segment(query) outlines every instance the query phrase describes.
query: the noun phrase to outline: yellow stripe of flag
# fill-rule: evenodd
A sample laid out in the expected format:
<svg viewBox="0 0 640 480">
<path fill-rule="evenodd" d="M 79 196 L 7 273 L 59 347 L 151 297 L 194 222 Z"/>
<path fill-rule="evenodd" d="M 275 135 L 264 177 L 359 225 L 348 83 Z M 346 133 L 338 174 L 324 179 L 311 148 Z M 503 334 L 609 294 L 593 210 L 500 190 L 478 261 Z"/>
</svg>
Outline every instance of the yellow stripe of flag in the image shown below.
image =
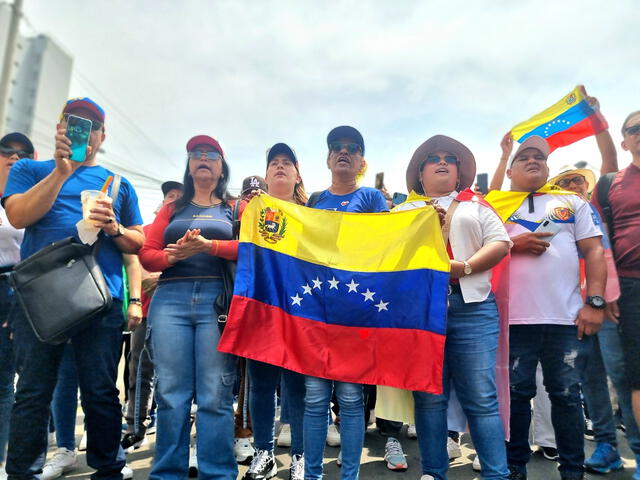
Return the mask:
<svg viewBox="0 0 640 480">
<path fill-rule="evenodd" d="M 348 213 L 306 208 L 265 195 L 259 195 L 248 204 L 242 216 L 240 241 L 252 243 L 312 263 L 345 270 L 364 272 L 386 272 L 419 269 L 450 271 L 449 260 L 444 244 L 438 216 L 434 209 L 430 207 L 394 213 Z"/>
</svg>

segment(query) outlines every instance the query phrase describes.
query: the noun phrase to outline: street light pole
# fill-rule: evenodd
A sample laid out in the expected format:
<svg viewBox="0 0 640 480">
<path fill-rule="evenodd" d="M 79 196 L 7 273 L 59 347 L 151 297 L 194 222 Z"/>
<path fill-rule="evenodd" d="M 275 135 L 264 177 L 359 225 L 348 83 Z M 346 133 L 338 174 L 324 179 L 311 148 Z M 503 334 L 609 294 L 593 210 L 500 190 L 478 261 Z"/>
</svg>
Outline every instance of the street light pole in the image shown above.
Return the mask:
<svg viewBox="0 0 640 480">
<path fill-rule="evenodd" d="M 11 88 L 11 78 L 19 30 L 20 19 L 22 14 L 22 8 L 23 0 L 14 0 L 12 7 L 12 11 L 6 47 L 0 80 L 0 134 L 4 134 L 6 124 L 7 106 Z"/>
</svg>

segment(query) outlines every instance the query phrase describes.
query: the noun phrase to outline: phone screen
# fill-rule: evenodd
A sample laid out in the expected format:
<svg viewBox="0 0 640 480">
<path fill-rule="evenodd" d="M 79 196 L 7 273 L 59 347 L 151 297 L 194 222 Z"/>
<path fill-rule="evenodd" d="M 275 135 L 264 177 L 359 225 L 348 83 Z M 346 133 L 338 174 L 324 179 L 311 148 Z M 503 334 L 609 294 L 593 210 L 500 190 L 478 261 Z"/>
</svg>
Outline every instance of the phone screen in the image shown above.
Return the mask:
<svg viewBox="0 0 640 480">
<path fill-rule="evenodd" d="M 402 203 L 406 200 L 407 196 L 407 195 L 403 193 L 396 192 L 393 194 L 392 201 L 392 205 L 396 206 Z"/>
<path fill-rule="evenodd" d="M 380 172 L 376 174 L 375 181 L 375 189 L 380 190 L 383 188 L 384 184 L 384 173 L 382 172 Z"/>
<path fill-rule="evenodd" d="M 481 173 L 477 175 L 477 182 L 478 190 L 484 194 L 488 194 L 488 174 L 486 173 Z"/>
<path fill-rule="evenodd" d="M 86 159 L 86 150 L 88 145 L 91 132 L 92 123 L 90 120 L 72 115 L 68 115 L 67 120 L 66 136 L 71 140 L 71 154 L 70 159 L 77 162 L 84 162 Z"/>
</svg>

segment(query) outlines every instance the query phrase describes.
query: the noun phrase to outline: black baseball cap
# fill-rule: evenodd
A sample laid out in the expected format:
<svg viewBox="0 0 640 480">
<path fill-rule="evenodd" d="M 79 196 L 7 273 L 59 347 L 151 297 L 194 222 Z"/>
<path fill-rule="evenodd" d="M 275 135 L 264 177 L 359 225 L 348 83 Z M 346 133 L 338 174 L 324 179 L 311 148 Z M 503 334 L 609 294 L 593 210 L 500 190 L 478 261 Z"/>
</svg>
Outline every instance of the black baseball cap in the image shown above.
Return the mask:
<svg viewBox="0 0 640 480">
<path fill-rule="evenodd" d="M 275 143 L 267 152 L 267 166 L 270 162 L 276 155 L 284 155 L 290 158 L 297 167 L 298 165 L 298 161 L 296 156 L 294 150 L 285 143 Z"/>
<path fill-rule="evenodd" d="M 22 144 L 25 148 L 26 152 L 32 155 L 36 152 L 33 145 L 29 138 L 23 134 L 18 132 L 14 132 L 6 135 L 0 139 L 0 145 L 5 147 L 9 147 L 9 143 L 18 143 Z"/>
<path fill-rule="evenodd" d="M 267 192 L 267 185 L 265 179 L 257 175 L 253 175 L 245 178 L 242 183 L 241 195 L 243 195 L 250 191 L 259 189 Z"/>
<path fill-rule="evenodd" d="M 162 182 L 161 189 L 164 197 L 165 196 L 166 196 L 169 191 L 176 189 L 183 191 L 184 189 L 183 184 L 179 182 L 175 181 L 167 181 L 163 183 Z"/>
<path fill-rule="evenodd" d="M 351 140 L 360 146 L 362 151 L 363 156 L 365 152 L 365 147 L 363 138 L 361 134 L 358 130 L 353 127 L 349 126 L 338 126 L 330 131 L 327 137 L 327 143 L 328 147 L 331 143 L 343 138 L 346 138 Z"/>
</svg>

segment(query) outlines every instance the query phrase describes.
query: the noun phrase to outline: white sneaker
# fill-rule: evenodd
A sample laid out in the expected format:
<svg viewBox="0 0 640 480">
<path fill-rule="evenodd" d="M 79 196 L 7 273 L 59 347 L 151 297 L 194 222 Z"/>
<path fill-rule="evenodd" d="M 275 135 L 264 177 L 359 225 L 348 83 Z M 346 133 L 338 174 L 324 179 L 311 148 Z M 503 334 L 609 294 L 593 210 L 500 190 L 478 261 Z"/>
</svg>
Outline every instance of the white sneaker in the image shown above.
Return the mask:
<svg viewBox="0 0 640 480">
<path fill-rule="evenodd" d="M 420 480 L 435 480 L 435 477 L 432 476 L 428 474 L 425 474 L 421 476 Z"/>
<path fill-rule="evenodd" d="M 304 480 L 304 455 L 292 455 L 292 462 L 290 468 L 290 473 L 289 480 Z"/>
<path fill-rule="evenodd" d="M 340 434 L 338 430 L 336 425 L 333 423 L 329 425 L 327 433 L 326 442 L 328 446 L 336 447 L 341 445 L 341 441 Z"/>
<path fill-rule="evenodd" d="M 472 469 L 475 471 L 480 472 L 481 470 L 481 466 L 478 455 L 476 455 L 473 461 L 472 465 Z"/>
<path fill-rule="evenodd" d="M 289 424 L 283 424 L 278 435 L 277 440 L 277 446 L 282 447 L 291 447 L 291 429 Z"/>
<path fill-rule="evenodd" d="M 340 449 L 338 456 L 336 460 L 336 465 L 339 467 L 343 466 L 342 465 L 342 453 Z"/>
<path fill-rule="evenodd" d="M 193 453 L 190 455 L 189 460 L 189 464 L 188 477 L 191 478 L 196 478 L 198 475 L 197 449 L 197 448 L 194 444 Z"/>
<path fill-rule="evenodd" d="M 86 451 L 87 447 L 87 432 L 85 429 L 83 432 L 83 435 L 80 442 L 78 447 L 78 451 Z"/>
<path fill-rule="evenodd" d="M 409 424 L 407 430 L 407 437 L 411 439 L 417 439 L 417 433 L 415 424 Z"/>
<path fill-rule="evenodd" d="M 133 477 L 133 471 L 129 466 L 125 464 L 125 465 L 121 471 L 122 477 L 123 475 L 123 480 L 131 480 Z"/>
<path fill-rule="evenodd" d="M 251 461 L 255 454 L 255 450 L 251 443 L 251 438 L 234 438 L 234 454 L 237 462 L 241 464 L 248 461 Z"/>
<path fill-rule="evenodd" d="M 447 449 L 449 461 L 454 459 L 462 456 L 461 448 L 460 448 L 459 444 L 449 437 L 447 439 Z"/>
<path fill-rule="evenodd" d="M 64 474 L 75 469 L 77 466 L 77 455 L 75 451 L 64 448 L 58 448 L 58 449 L 51 459 L 44 465 L 41 477 L 42 480 L 52 480 L 58 478 Z"/>
</svg>

